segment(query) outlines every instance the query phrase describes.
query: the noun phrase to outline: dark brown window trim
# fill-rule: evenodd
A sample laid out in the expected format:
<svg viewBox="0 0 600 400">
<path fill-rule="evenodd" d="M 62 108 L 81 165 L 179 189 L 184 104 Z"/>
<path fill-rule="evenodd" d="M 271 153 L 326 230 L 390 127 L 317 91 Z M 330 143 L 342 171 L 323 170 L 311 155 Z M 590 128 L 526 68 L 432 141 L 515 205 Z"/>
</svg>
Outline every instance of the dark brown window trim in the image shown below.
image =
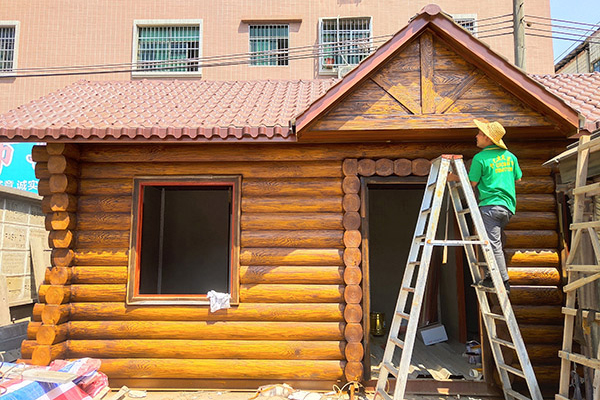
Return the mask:
<svg viewBox="0 0 600 400">
<path fill-rule="evenodd" d="M 141 218 L 143 214 L 142 206 L 143 202 L 142 191 L 144 186 L 228 186 L 232 188 L 231 218 L 230 259 L 229 283 L 231 299 L 231 305 L 239 304 L 239 262 L 240 240 L 241 194 L 241 176 L 235 175 L 207 175 L 205 176 L 158 176 L 138 177 L 134 178 L 132 205 L 132 222 L 131 226 L 127 289 L 127 304 L 144 305 L 167 305 L 171 304 L 186 305 L 208 305 L 209 301 L 205 295 L 167 295 L 139 294 L 139 261 L 138 252 L 141 236 Z"/>
</svg>

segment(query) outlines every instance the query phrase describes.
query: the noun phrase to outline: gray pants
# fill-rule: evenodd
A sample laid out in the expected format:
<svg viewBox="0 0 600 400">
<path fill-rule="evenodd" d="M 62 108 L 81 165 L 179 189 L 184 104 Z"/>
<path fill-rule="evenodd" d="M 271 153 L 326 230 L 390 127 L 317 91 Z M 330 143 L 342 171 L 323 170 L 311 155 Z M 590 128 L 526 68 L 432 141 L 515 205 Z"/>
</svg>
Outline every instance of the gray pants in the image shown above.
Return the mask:
<svg viewBox="0 0 600 400">
<path fill-rule="evenodd" d="M 509 278 L 508 276 L 502 241 L 502 233 L 504 228 L 508 223 L 513 214 L 510 210 L 503 206 L 489 205 L 491 206 L 482 206 L 480 209 L 483 221 L 498 267 L 500 273 L 503 281 L 507 281 Z"/>
</svg>

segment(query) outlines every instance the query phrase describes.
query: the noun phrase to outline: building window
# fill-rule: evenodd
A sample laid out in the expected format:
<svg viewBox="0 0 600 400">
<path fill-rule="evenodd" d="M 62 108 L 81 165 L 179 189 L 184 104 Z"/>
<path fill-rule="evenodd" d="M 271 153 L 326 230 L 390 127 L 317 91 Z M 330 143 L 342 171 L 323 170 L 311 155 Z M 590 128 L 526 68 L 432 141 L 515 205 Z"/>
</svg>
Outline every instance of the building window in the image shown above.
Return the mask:
<svg viewBox="0 0 600 400">
<path fill-rule="evenodd" d="M 593 63 L 592 68 L 592 72 L 600 72 L 600 60 L 597 60 L 597 61 Z"/>
<path fill-rule="evenodd" d="M 238 302 L 238 283 L 240 192 L 241 176 L 215 176 L 195 177 L 143 178 L 134 178 L 134 203 L 128 286 L 128 302 L 139 304 L 163 304 L 167 303 L 208 304 L 207 293 L 212 290 L 231 294 L 233 304 Z"/>
<path fill-rule="evenodd" d="M 134 68 L 134 75 L 175 75 L 179 76 L 200 75 L 201 70 L 202 42 L 202 20 L 196 20 L 192 21 L 186 20 L 184 21 L 136 21 L 134 31 L 134 52 L 133 56 Z"/>
<path fill-rule="evenodd" d="M 289 25 L 249 25 L 249 41 L 251 57 L 250 58 L 250 64 L 258 66 L 284 66 L 288 65 L 289 31 Z"/>
<path fill-rule="evenodd" d="M 15 21 L 8 21 L 6 22 L 0 21 L 0 75 L 8 75 L 16 69 L 17 44 L 19 23 Z"/>
<path fill-rule="evenodd" d="M 452 20 L 453 19 L 455 23 L 459 25 L 470 33 L 474 36 L 477 36 L 477 28 L 476 21 L 477 17 L 476 14 L 456 14 L 452 16 Z"/>
<path fill-rule="evenodd" d="M 324 18 L 320 20 L 320 73 L 337 73 L 338 66 L 351 65 L 356 65 L 370 54 L 372 42 L 371 40 L 372 34 L 371 17 L 361 17 L 359 18 Z"/>
</svg>

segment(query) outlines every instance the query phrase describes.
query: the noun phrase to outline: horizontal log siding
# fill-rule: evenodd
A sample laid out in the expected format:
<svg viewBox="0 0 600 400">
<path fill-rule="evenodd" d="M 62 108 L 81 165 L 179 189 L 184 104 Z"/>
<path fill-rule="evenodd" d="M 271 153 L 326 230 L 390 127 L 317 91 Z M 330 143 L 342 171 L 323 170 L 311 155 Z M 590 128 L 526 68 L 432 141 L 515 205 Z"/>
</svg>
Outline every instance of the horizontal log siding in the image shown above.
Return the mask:
<svg viewBox="0 0 600 400">
<path fill-rule="evenodd" d="M 345 364 L 344 280 L 341 169 L 341 160 L 280 160 L 267 153 L 258 160 L 230 160 L 226 156 L 218 160 L 180 161 L 180 147 L 163 160 L 153 162 L 149 146 L 138 149 L 145 154 L 146 162 L 130 162 L 129 157 L 114 159 L 109 148 L 105 148 L 103 159 L 86 159 L 81 162 L 76 226 L 73 231 L 73 267 L 69 270 L 71 285 L 68 293 L 50 293 L 55 297 L 61 295 L 70 302 L 63 305 L 68 316 L 69 356 L 127 360 L 128 372 L 104 367 L 110 378 L 141 376 L 134 366 L 146 363 L 148 357 L 165 360 L 186 359 L 186 364 L 193 363 L 212 365 L 235 363 L 218 374 L 222 379 L 265 378 L 250 372 L 240 375 L 237 360 L 248 360 L 250 368 L 259 368 L 262 362 L 283 363 L 278 378 L 295 379 L 303 375 L 312 380 L 336 380 L 342 378 Z M 156 175 L 203 175 L 242 174 L 240 274 L 240 305 L 213 313 L 205 306 L 144 306 L 128 307 L 125 303 L 130 234 L 133 176 Z M 57 309 L 48 309 L 46 319 L 61 318 Z M 88 146 L 89 152 L 105 146 Z M 205 377 L 217 376 L 210 372 Z"/>
<path fill-rule="evenodd" d="M 462 153 L 469 159 L 476 151 L 471 143 L 427 144 L 400 144 L 363 145 L 243 145 L 213 146 L 147 145 L 129 146 L 81 145 L 76 225 L 73 229 L 73 262 L 68 271 L 70 281 L 69 302 L 62 305 L 39 305 L 34 310 L 34 320 L 65 324 L 68 328 L 70 357 L 89 355 L 107 360 L 106 372 L 113 378 L 144 376 L 146 366 L 158 361 L 162 366 L 148 376 L 163 377 L 162 363 L 177 365 L 175 359 L 188 358 L 182 378 L 211 378 L 219 361 L 223 366 L 217 377 L 225 379 L 245 379 L 264 378 L 262 363 L 277 365 L 277 379 L 343 380 L 346 362 L 345 339 L 359 323 L 346 324 L 344 314 L 344 210 L 342 184 L 342 161 L 346 158 L 431 159 L 442 153 Z M 137 175 L 162 175 L 243 174 L 242 187 L 240 305 L 213 313 L 200 306 L 126 306 L 124 302 L 131 218 L 132 176 Z M 515 254 L 508 261 L 517 301 L 516 314 L 527 325 L 526 342 L 553 345 L 536 333 L 555 326 L 556 315 L 560 316 L 555 257 L 557 244 L 555 207 L 550 170 L 539 165 L 563 148 L 563 142 L 553 142 L 544 147 L 519 143 L 510 148 L 520 157 L 526 174 L 519 186 L 518 215 L 509 230 L 507 248 Z M 247 359 L 249 370 L 241 374 L 238 359 Z M 550 252 L 528 262 L 532 249 L 535 253 Z M 164 340 L 174 341 L 172 346 L 164 346 Z M 167 378 L 179 375 L 167 371 Z M 148 353 L 160 360 L 148 359 Z M 195 372 L 210 369 L 206 374 Z"/>
</svg>

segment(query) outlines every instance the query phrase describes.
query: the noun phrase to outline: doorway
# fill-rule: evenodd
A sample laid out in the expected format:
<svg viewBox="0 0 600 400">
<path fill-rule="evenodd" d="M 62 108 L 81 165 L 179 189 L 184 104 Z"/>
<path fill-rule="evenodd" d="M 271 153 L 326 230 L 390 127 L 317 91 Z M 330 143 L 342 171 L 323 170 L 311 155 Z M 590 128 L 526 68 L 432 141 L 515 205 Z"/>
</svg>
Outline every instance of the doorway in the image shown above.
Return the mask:
<svg viewBox="0 0 600 400">
<path fill-rule="evenodd" d="M 365 278 L 365 318 L 373 319 L 373 324 L 367 324 L 370 330 L 365 332 L 366 349 L 365 360 L 365 378 L 377 379 L 379 369 L 411 244 L 424 192 L 424 179 L 413 177 L 400 178 L 372 178 L 363 178 L 363 198 L 366 213 L 363 225 L 363 262 L 363 271 Z M 446 334 L 447 340 L 433 344 L 426 344 L 421 334 L 417 335 L 408 379 L 422 378 L 442 380 L 455 379 L 475 380 L 482 379 L 480 372 L 480 356 L 466 355 L 467 343 L 472 340 L 479 341 L 479 325 L 477 301 L 462 248 L 449 248 L 445 257 L 442 248 L 436 248 L 433 254 L 419 324 L 420 328 L 433 328 Z M 438 239 L 444 238 L 447 229 L 447 238 L 454 238 L 454 213 L 444 202 L 438 226 Z M 480 351 L 477 347 L 469 348 L 471 354 Z M 378 319 L 383 320 L 383 332 L 379 323 Z M 450 216 L 446 225 L 446 215 Z"/>
</svg>

